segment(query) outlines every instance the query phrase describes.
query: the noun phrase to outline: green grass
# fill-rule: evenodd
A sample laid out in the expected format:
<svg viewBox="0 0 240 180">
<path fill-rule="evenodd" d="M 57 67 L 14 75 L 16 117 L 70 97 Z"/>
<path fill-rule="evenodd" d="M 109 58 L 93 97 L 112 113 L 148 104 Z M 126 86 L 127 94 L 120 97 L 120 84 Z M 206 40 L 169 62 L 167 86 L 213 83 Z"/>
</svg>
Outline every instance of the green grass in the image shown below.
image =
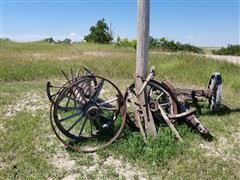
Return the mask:
<svg viewBox="0 0 240 180">
<path fill-rule="evenodd" d="M 90 68 L 96 74 L 109 78 L 132 79 L 135 69 L 135 50 L 117 49 L 108 45 L 77 44 L 71 45 L 58 45 L 43 43 L 13 43 L 5 42 L 0 45 L 2 50 L 1 56 L 0 73 L 0 81 L 22 81 L 55 78 L 59 78 L 61 75 L 61 70 L 69 72 L 72 67 L 76 72 L 79 67 L 81 69 L 85 66 Z M 236 90 L 240 90 L 240 78 L 237 77 L 240 73 L 240 69 L 238 65 L 230 64 L 226 62 L 209 61 L 209 60 L 203 57 L 182 54 L 178 55 L 173 55 L 151 54 L 150 52 L 149 67 L 155 64 L 157 74 L 156 79 L 160 80 L 167 79 L 173 80 L 174 82 L 183 83 L 187 82 L 198 85 L 206 85 L 207 80 L 212 72 L 219 71 L 223 76 L 224 81 L 228 82 L 226 85 Z M 65 60 L 61 60 L 62 57 L 69 57 L 73 59 Z M 90 53 L 87 55 L 83 55 L 85 51 Z M 104 53 L 102 55 L 98 53 Z"/>
<path fill-rule="evenodd" d="M 56 179 L 62 178 L 74 174 L 78 174 L 77 179 L 93 179 L 97 177 L 114 179 L 125 178 L 112 166 L 103 164 L 110 155 L 124 163 L 129 163 L 144 173 L 147 178 L 157 177 L 161 179 L 235 179 L 239 177 L 240 160 L 239 156 L 240 126 L 239 122 L 240 112 L 240 66 L 223 62 L 211 61 L 205 58 L 183 54 L 164 55 L 150 52 L 148 68 L 152 65 L 156 66 L 156 80 L 162 80 L 169 79 L 175 84 L 182 87 L 206 87 L 211 73 L 217 71 L 223 75 L 223 106 L 218 114 L 209 113 L 206 103 L 199 103 L 198 115 L 202 122 L 214 134 L 215 138 L 212 142 L 207 142 L 203 138 L 183 124 L 176 127 L 184 140 L 184 144 L 178 142 L 167 127 L 161 128 L 157 138 L 150 138 L 148 144 L 144 144 L 142 136 L 139 132 L 132 132 L 127 127 L 116 143 L 97 153 L 97 159 L 91 154 L 78 153 L 66 150 L 53 134 L 49 121 L 49 113 L 47 108 L 35 110 L 23 109 L 15 112 L 9 117 L 4 117 L 9 106 L 14 109 L 19 102 L 32 100 L 31 93 L 37 94 L 40 99 L 31 105 L 35 107 L 40 100 L 45 104 L 49 103 L 45 94 L 45 85 L 48 80 L 61 84 L 64 79 L 60 72 L 62 69 L 69 73 L 71 67 L 76 70 L 85 66 L 89 67 L 96 74 L 108 78 L 118 86 L 123 93 L 133 80 L 135 68 L 135 51 L 130 49 L 117 49 L 110 45 L 80 44 L 65 45 L 59 44 L 55 45 L 41 42 L 29 43 L 1 42 L 0 68 L 0 179 L 11 179 L 15 178 L 24 179 L 46 179 L 50 177 Z M 53 157 L 60 153 L 63 157 L 68 156 L 67 160 L 75 162 L 75 166 L 70 169 L 59 168 L 52 164 Z M 93 172 L 87 171 L 92 166 L 97 166 Z M 26 93 L 30 93 L 27 98 Z"/>
<path fill-rule="evenodd" d="M 41 141 L 41 136 L 38 135 L 41 134 L 45 131 L 41 127 L 40 121 L 41 117 L 38 116 L 34 117 L 30 114 L 22 112 L 4 122 L 3 126 L 6 130 L 0 138 L 1 144 L 0 152 L 1 156 L 1 163 L 4 167 L 1 167 L 0 176 L 13 179 L 16 178 L 24 178 L 22 177 L 34 178 L 38 177 L 42 178 L 46 178 L 52 175 L 54 169 L 50 166 L 47 160 L 46 153 L 43 149 L 38 147 L 44 147 Z"/>
</svg>

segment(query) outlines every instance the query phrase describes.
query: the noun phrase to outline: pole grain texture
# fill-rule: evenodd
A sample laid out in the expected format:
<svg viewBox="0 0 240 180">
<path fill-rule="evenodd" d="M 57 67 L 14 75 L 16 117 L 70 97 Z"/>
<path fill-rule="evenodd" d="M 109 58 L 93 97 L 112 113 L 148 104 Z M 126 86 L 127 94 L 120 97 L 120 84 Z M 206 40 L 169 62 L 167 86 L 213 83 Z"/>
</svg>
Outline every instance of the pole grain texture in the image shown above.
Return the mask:
<svg viewBox="0 0 240 180">
<path fill-rule="evenodd" d="M 150 19 L 149 15 L 150 7 L 150 0 L 138 0 L 138 4 L 137 27 L 137 45 L 136 64 L 136 75 L 140 77 L 146 78 L 147 72 L 148 54 L 149 34 L 149 23 Z"/>
<path fill-rule="evenodd" d="M 136 75 L 135 79 L 136 91 L 140 93 L 143 83 L 142 79 L 145 79 L 147 74 L 148 54 L 149 35 L 150 7 L 150 0 L 138 0 L 137 19 L 137 42 L 136 63 Z M 144 90 L 142 94 L 139 97 L 139 102 L 141 106 L 143 118 L 145 125 L 145 126 L 149 131 L 151 135 L 155 136 L 157 135 L 157 131 L 155 125 L 148 103 L 146 103 L 146 91 Z M 140 119 L 137 117 L 135 117 L 136 120 Z M 141 123 L 143 122 L 138 122 Z"/>
</svg>

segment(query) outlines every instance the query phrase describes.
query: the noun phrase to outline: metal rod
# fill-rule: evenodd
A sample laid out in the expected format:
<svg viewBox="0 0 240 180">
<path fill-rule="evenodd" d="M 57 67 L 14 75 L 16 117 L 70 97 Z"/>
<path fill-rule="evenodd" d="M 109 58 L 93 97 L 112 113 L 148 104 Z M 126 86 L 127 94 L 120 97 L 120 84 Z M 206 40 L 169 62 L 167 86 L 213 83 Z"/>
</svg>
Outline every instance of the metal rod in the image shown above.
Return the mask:
<svg viewBox="0 0 240 180">
<path fill-rule="evenodd" d="M 137 96 L 141 95 L 147 84 L 150 80 L 151 79 L 153 78 L 153 73 L 150 73 L 147 77 L 142 86 L 138 94 L 137 95 Z"/>
<path fill-rule="evenodd" d="M 183 140 L 176 129 L 172 123 L 169 119 L 165 112 L 159 104 L 158 106 L 162 116 L 163 117 L 165 121 L 168 125 L 172 131 L 181 143 L 182 141 L 183 143 Z"/>
</svg>

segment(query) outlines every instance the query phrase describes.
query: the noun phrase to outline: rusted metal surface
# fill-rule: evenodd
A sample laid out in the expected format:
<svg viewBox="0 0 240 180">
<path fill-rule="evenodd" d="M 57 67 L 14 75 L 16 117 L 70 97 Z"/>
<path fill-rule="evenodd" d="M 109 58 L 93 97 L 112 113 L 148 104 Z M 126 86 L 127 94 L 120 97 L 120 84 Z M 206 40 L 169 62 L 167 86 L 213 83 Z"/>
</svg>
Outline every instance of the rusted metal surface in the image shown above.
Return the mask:
<svg viewBox="0 0 240 180">
<path fill-rule="evenodd" d="M 184 118 L 193 114 L 197 111 L 195 110 L 197 109 L 193 108 L 189 110 L 178 114 L 169 115 L 168 118 L 171 119 L 177 119 Z"/>
<path fill-rule="evenodd" d="M 187 96 L 190 100 L 194 100 L 195 96 L 192 94 L 197 95 L 191 92 L 195 91 L 193 92 L 199 92 L 198 95 L 199 96 L 205 96 L 207 99 L 208 97 L 205 92 L 209 90 L 202 90 L 180 89 L 175 89 L 173 85 L 168 81 L 169 82 L 164 82 L 169 88 L 173 93 L 174 91 L 176 98 L 177 96 L 178 111 L 180 114 L 173 115 L 173 117 L 180 116 L 186 123 L 197 130 L 202 136 L 209 140 L 211 140 L 213 139 L 213 135 L 211 134 L 207 128 L 205 128 L 198 118 L 194 115 L 194 111 L 195 113 L 196 109 L 189 110 L 187 106 L 187 102 L 186 99 L 188 98 L 184 98 L 184 101 L 182 97 L 183 96 Z M 181 113 L 183 116 L 181 117 Z M 173 119 L 175 118 L 171 118 Z"/>
</svg>

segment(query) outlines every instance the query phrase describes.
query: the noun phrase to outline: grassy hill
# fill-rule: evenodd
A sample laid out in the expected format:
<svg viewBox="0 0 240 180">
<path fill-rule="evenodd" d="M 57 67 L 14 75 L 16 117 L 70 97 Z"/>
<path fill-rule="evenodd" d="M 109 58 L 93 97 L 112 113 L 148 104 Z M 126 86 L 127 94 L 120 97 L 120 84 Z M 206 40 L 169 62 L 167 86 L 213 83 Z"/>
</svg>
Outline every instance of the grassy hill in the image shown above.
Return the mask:
<svg viewBox="0 0 240 180">
<path fill-rule="evenodd" d="M 168 128 L 164 128 L 156 139 L 150 139 L 148 145 L 144 145 L 141 135 L 137 132 L 131 132 L 127 127 L 120 139 L 109 147 L 94 154 L 83 154 L 66 150 L 54 135 L 51 129 L 49 119 L 49 107 L 47 98 L 45 94 L 45 85 L 48 80 L 61 83 L 64 79 L 60 71 L 70 72 L 70 68 L 81 69 L 85 66 L 92 70 L 95 74 L 108 78 L 118 86 L 123 93 L 133 80 L 135 68 L 135 50 L 124 48 L 116 48 L 110 45 L 83 44 L 73 44 L 69 45 L 38 42 L 28 43 L 18 43 L 1 41 L 0 68 L 0 171 L 0 177 L 4 179 L 15 178 L 23 179 L 28 178 L 41 179 L 52 178 L 57 179 L 65 177 L 75 177 L 81 179 L 107 178 L 111 179 L 128 178 L 138 179 L 140 177 L 173 179 L 182 177 L 184 179 L 235 179 L 239 177 L 240 159 L 240 125 L 239 121 L 240 113 L 240 66 L 225 62 L 211 61 L 203 57 L 194 56 L 187 54 L 164 54 L 150 52 L 148 68 L 152 65 L 156 66 L 156 80 L 170 79 L 175 85 L 182 87 L 206 87 L 211 73 L 217 71 L 223 75 L 223 91 L 224 95 L 223 106 L 220 113 L 214 115 L 208 111 L 207 103 L 200 103 L 202 111 L 198 111 L 198 116 L 206 127 L 214 134 L 215 138 L 212 142 L 208 142 L 184 125 L 176 126 L 185 142 L 181 145 L 171 134 Z"/>
</svg>

